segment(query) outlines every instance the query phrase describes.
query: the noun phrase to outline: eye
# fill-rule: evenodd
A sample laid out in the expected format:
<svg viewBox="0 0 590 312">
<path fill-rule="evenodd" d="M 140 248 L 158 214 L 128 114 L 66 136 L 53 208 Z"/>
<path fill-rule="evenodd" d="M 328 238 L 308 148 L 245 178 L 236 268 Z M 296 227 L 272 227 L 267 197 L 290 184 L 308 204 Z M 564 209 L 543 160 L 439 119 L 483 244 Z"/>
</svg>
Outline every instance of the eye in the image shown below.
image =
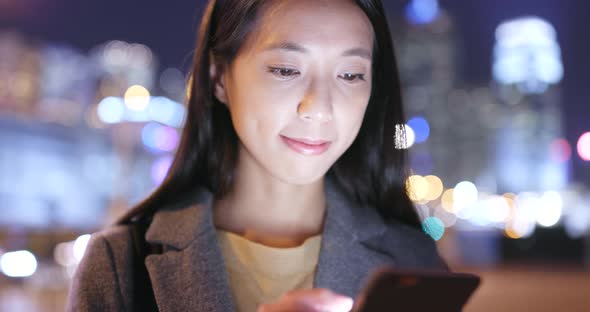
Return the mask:
<svg viewBox="0 0 590 312">
<path fill-rule="evenodd" d="M 295 69 L 286 68 L 274 67 L 270 67 L 269 66 L 268 71 L 275 75 L 280 77 L 281 78 L 288 78 L 300 74 L 298 73 L 300 72 Z"/>
<path fill-rule="evenodd" d="M 351 82 L 353 82 L 359 80 L 365 81 L 365 75 L 363 74 L 354 74 L 346 73 L 341 76 L 344 80 Z"/>
</svg>

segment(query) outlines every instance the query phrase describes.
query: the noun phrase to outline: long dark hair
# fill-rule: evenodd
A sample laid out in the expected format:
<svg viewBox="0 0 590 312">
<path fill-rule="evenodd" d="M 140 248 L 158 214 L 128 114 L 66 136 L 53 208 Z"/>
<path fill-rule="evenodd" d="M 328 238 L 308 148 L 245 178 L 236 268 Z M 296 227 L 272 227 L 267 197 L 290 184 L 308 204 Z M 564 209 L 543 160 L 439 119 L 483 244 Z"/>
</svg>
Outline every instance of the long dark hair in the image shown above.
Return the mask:
<svg viewBox="0 0 590 312">
<path fill-rule="evenodd" d="M 238 150 L 238 138 L 232 125 L 229 110 L 213 96 L 213 83 L 209 73 L 210 63 L 213 59 L 222 68 L 231 64 L 248 36 L 253 30 L 268 0 L 210 0 L 200 25 L 189 86 L 188 113 L 177 152 L 166 177 L 160 186 L 147 198 L 119 219 L 117 224 L 126 224 L 136 216 L 154 212 L 161 207 L 172 205 L 201 187 L 204 187 L 220 198 L 228 192 L 233 182 Z M 414 206 L 408 196 L 405 182 L 408 175 L 406 150 L 398 148 L 395 143 L 396 137 L 406 139 L 399 126 L 405 123 L 402 105 L 401 89 L 392 39 L 381 0 L 354 0 L 371 21 L 375 36 L 373 47 L 373 82 L 370 99 L 357 137 L 350 147 L 325 174 L 334 177 L 341 188 L 355 200 L 376 210 L 386 222 L 401 222 L 419 229 L 420 220 Z"/>
</svg>

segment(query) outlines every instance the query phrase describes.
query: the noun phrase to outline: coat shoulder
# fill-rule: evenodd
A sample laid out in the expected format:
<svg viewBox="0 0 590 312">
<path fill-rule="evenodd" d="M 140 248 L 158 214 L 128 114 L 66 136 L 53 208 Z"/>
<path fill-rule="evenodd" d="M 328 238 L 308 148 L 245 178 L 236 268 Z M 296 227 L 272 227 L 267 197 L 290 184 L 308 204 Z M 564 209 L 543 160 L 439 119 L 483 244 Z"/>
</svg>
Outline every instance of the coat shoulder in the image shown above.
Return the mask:
<svg viewBox="0 0 590 312">
<path fill-rule="evenodd" d="M 435 240 L 429 235 L 417 228 L 412 227 L 398 221 L 390 221 L 385 226 L 385 230 L 377 238 L 373 240 L 374 244 L 380 246 L 381 251 L 390 254 L 395 260 L 396 266 L 411 269 L 417 269 L 438 270 L 451 271 L 445 260 L 441 257 Z"/>
<path fill-rule="evenodd" d="M 133 249 L 131 235 L 128 226 L 116 225 L 92 234 L 87 246 L 83 257 L 77 267 L 68 296 L 67 311 L 125 311 L 131 305 L 131 281 L 132 257 Z"/>
</svg>

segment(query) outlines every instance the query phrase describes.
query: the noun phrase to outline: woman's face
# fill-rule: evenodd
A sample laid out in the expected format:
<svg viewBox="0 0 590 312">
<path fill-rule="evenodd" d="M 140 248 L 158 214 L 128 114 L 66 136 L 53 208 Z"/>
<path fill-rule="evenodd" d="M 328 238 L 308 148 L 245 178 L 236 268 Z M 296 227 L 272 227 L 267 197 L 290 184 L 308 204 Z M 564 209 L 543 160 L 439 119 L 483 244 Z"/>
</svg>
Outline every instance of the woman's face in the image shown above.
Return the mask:
<svg viewBox="0 0 590 312">
<path fill-rule="evenodd" d="M 240 166 L 253 166 L 263 170 L 286 183 L 297 184 L 308 184 L 322 177 L 335 162 L 350 146 L 358 134 L 371 92 L 373 31 L 370 22 L 362 10 L 351 1 L 343 0 L 284 0 L 278 1 L 265 10 L 254 33 L 250 36 L 229 70 L 222 73 L 215 87 L 216 97 L 228 106 L 234 127 L 240 140 Z M 322 146 L 308 146 L 295 143 L 287 138 L 330 141 Z M 211 74 L 215 77 L 215 66 Z"/>
</svg>

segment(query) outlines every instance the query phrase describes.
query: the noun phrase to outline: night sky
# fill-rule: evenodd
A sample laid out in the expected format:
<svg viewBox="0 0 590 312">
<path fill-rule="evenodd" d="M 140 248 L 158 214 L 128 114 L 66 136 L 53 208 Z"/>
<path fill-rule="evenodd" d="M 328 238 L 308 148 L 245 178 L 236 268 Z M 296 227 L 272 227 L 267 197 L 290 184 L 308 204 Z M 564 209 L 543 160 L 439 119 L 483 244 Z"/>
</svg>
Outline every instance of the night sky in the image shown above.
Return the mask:
<svg viewBox="0 0 590 312">
<path fill-rule="evenodd" d="M 63 43 L 84 51 L 106 41 L 116 39 L 146 44 L 156 52 L 162 66 L 173 66 L 186 70 L 190 64 L 196 31 L 205 1 L 170 0 L 166 1 L 142 0 L 0 0 L 0 29 L 14 29 L 42 42 Z M 566 138 L 574 145 L 581 134 L 590 130 L 590 89 L 587 85 L 590 81 L 586 77 L 590 71 L 590 45 L 587 33 L 590 29 L 590 0 L 440 0 L 441 5 L 455 18 L 463 63 L 459 74 L 473 84 L 486 84 L 490 79 L 490 63 L 495 27 L 503 20 L 524 15 L 537 15 L 551 22 L 556 27 L 566 74 L 562 83 L 564 121 Z M 584 162 L 574 154 L 573 169 L 573 179 L 590 185 L 590 162 Z M 390 12 L 400 12 L 407 1 L 397 0 L 383 0 Z"/>
</svg>

